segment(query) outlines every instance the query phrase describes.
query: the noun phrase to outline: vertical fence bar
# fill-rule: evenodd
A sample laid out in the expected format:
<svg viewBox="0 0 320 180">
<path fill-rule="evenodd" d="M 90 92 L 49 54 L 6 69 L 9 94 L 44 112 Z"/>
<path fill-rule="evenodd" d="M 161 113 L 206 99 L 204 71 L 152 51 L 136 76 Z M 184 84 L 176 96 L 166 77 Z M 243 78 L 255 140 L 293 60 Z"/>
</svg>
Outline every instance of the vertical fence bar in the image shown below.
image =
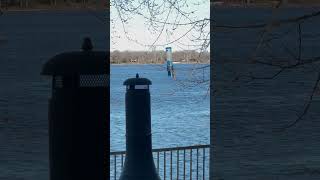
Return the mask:
<svg viewBox="0 0 320 180">
<path fill-rule="evenodd" d="M 184 174 L 184 180 L 186 179 L 186 175 L 185 171 L 186 167 L 185 166 L 186 158 L 185 154 L 186 156 L 186 152 L 184 148 L 184 162 L 183 160 L 184 164 L 184 172 L 183 170 Z"/>
<path fill-rule="evenodd" d="M 179 150 L 177 150 L 177 180 L 179 180 Z"/>
<path fill-rule="evenodd" d="M 121 168 L 123 168 L 123 156 L 125 155 L 121 154 Z"/>
<path fill-rule="evenodd" d="M 116 168 L 117 170 L 116 161 L 116 155 L 114 155 L 114 180 L 116 180 Z"/>
<path fill-rule="evenodd" d="M 192 180 L 192 149 L 190 149 L 190 180 Z"/>
<path fill-rule="evenodd" d="M 157 152 L 157 170 L 159 174 L 159 160 L 160 162 L 159 156 L 159 152 Z"/>
<path fill-rule="evenodd" d="M 203 148 L 203 180 L 205 180 L 205 148 Z"/>
<path fill-rule="evenodd" d="M 197 148 L 196 155 L 197 155 L 196 160 L 196 164 L 197 162 L 196 167 L 196 179 L 198 180 L 198 168 L 199 170 L 198 165 L 198 158 L 199 152 L 199 148 Z"/>
<path fill-rule="evenodd" d="M 172 180 L 172 163 L 173 165 L 172 160 L 172 149 L 170 152 L 170 180 Z"/>
<path fill-rule="evenodd" d="M 165 180 L 166 178 L 166 151 L 164 151 L 164 171 L 163 169 L 164 173 L 164 178 L 163 179 Z"/>
</svg>

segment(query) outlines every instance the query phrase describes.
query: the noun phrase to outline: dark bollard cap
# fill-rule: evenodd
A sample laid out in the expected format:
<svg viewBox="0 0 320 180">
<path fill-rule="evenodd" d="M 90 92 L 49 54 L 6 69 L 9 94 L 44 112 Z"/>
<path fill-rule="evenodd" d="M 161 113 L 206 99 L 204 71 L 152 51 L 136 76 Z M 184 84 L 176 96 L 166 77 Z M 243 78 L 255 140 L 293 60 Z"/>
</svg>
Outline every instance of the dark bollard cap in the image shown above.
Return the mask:
<svg viewBox="0 0 320 180">
<path fill-rule="evenodd" d="M 136 73 L 136 77 L 134 78 L 130 78 L 125 81 L 124 81 L 123 85 L 129 86 L 142 85 L 151 85 L 152 83 L 149 79 L 145 78 L 140 78 L 138 73 L 137 75 Z"/>
<path fill-rule="evenodd" d="M 107 74 L 107 52 L 101 51 L 92 51 L 92 44 L 90 38 L 85 38 L 82 47 L 82 51 L 65 52 L 57 55 L 52 58 L 46 63 L 44 65 L 41 74 L 44 75 L 58 75 L 62 76 L 72 74 Z"/>
<path fill-rule="evenodd" d="M 84 40 L 82 46 L 82 50 L 85 51 L 89 51 L 93 49 L 93 47 L 91 39 L 88 37 L 84 38 Z"/>
</svg>

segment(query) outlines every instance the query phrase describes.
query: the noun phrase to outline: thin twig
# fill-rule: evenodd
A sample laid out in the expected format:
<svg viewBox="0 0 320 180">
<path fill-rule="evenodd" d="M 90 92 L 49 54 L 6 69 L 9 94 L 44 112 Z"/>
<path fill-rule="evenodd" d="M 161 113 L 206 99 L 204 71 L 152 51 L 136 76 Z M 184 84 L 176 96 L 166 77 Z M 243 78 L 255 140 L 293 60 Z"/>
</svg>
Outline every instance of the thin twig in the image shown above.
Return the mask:
<svg viewBox="0 0 320 180">
<path fill-rule="evenodd" d="M 291 123 L 281 128 L 280 130 L 274 132 L 283 132 L 294 126 L 300 121 L 303 119 L 303 118 L 307 113 L 309 109 L 312 102 L 314 96 L 320 83 L 319 84 L 320 80 L 320 73 L 319 71 L 317 79 L 315 83 L 312 91 L 307 102 L 306 103 L 306 104 L 303 110 L 300 114 L 301 115 L 298 115 L 297 119 Z"/>
</svg>

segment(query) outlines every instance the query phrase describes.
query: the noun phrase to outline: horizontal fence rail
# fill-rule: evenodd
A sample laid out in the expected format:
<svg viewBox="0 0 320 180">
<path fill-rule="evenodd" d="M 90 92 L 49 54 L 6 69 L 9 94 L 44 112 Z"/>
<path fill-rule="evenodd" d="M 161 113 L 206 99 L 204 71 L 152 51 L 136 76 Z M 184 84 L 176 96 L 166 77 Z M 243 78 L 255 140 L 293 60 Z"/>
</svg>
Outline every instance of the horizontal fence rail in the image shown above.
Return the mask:
<svg viewBox="0 0 320 180">
<path fill-rule="evenodd" d="M 161 180 L 204 180 L 209 179 L 209 149 L 210 145 L 193 145 L 195 146 L 175 147 L 171 148 L 167 148 L 153 149 L 153 156 L 155 165 L 160 176 Z M 119 151 L 115 152 L 110 152 L 110 180 L 118 180 L 120 176 L 122 169 L 124 165 L 125 155 L 125 151 Z"/>
</svg>

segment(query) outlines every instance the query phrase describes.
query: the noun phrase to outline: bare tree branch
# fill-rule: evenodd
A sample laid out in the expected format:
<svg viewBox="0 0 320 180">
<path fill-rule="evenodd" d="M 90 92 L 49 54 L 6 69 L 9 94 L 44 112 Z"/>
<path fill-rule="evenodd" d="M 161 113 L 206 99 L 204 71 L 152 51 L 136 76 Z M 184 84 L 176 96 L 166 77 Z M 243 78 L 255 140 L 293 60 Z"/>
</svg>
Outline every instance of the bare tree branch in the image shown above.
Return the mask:
<svg viewBox="0 0 320 180">
<path fill-rule="evenodd" d="M 320 83 L 319 84 L 320 80 L 320 73 L 319 71 L 317 79 L 313 87 L 313 89 L 308 99 L 308 101 L 307 101 L 303 110 L 298 116 L 296 120 L 277 131 L 274 132 L 281 132 L 285 131 L 294 126 L 300 121 L 303 119 L 303 118 L 307 113 L 311 105 L 313 98 Z"/>
</svg>

